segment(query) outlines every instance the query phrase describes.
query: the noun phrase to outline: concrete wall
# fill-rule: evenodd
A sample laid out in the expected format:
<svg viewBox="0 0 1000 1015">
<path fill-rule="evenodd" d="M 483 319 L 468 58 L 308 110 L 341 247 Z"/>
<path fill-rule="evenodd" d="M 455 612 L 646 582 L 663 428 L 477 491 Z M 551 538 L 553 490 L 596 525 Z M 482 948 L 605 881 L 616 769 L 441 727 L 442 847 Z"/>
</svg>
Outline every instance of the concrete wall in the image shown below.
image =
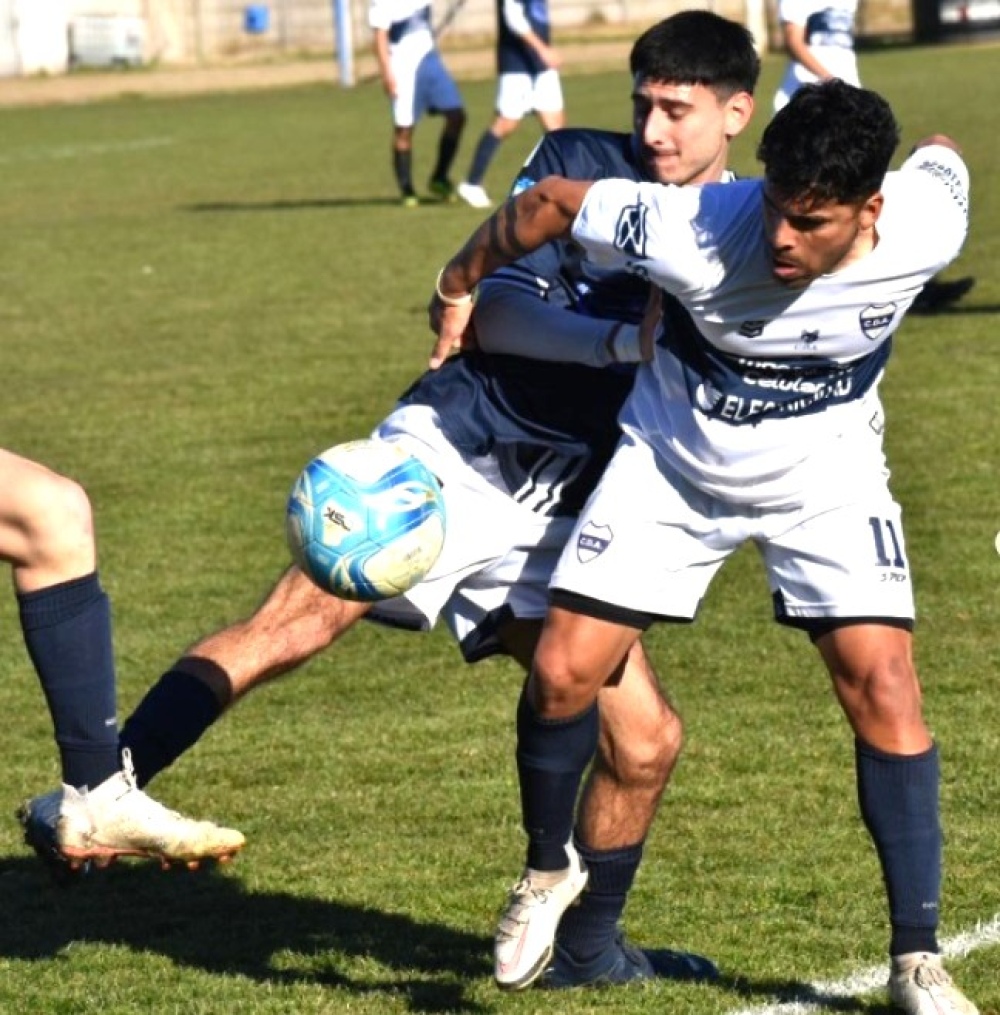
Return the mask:
<svg viewBox="0 0 1000 1015">
<path fill-rule="evenodd" d="M 333 0 L 0 0 L 0 58 L 4 53 L 4 13 L 19 4 L 37 11 L 60 4 L 70 27 L 84 25 L 92 35 L 112 23 L 141 31 L 141 60 L 146 63 L 194 63 L 336 52 Z M 706 0 L 701 4 L 672 0 L 549 0 L 556 33 L 584 33 L 590 29 L 639 28 L 680 9 L 703 5 L 725 16 L 747 22 L 756 33 L 766 13 L 769 46 L 777 46 L 776 0 Z M 440 21 L 454 2 L 462 5 L 446 34 L 445 45 L 455 47 L 492 38 L 494 30 L 494 0 L 433 0 L 436 21 Z M 859 35 L 908 34 L 910 27 L 910 0 L 862 0 L 859 16 Z M 351 34 L 355 52 L 367 51 L 371 43 L 367 22 L 367 0 L 350 0 Z M 60 34 L 50 10 L 47 17 L 50 38 Z M 258 7 L 256 20 L 247 16 L 248 7 Z M 118 30 L 115 45 L 124 45 Z"/>
</svg>

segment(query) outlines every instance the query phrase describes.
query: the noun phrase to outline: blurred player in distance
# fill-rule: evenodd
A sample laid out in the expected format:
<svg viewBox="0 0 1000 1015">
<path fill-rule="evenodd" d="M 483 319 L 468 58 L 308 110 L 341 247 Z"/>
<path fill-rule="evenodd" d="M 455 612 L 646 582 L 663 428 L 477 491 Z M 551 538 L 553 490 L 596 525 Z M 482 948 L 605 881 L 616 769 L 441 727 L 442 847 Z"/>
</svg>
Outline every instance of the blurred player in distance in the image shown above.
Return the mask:
<svg viewBox="0 0 1000 1015">
<path fill-rule="evenodd" d="M 368 17 L 373 33 L 373 46 L 383 87 L 391 102 L 393 123 L 392 166 L 404 207 L 416 207 L 419 203 L 412 176 L 413 138 L 416 124 L 426 114 L 441 114 L 445 119 L 438 141 L 437 159 L 428 184 L 431 194 L 439 200 L 454 201 L 454 188 L 448 176 L 466 123 L 466 115 L 460 93 L 437 48 L 431 24 L 431 4 L 425 0 L 370 0 Z"/>
<path fill-rule="evenodd" d="M 898 325 L 925 280 L 957 256 L 968 230 L 968 171 L 952 139 L 936 134 L 919 143 L 898 173 L 887 172 L 900 135 L 892 110 L 878 94 L 835 80 L 802 87 L 765 129 L 758 151 L 765 178 L 688 189 L 656 187 L 619 179 L 591 183 L 552 176 L 508 203 L 477 229 L 439 273 L 430 308 L 437 360 L 464 335 L 471 313 L 463 299 L 487 276 L 555 239 L 572 237 L 595 264 L 632 270 L 677 300 L 665 302 L 652 365 L 642 367 L 621 416 L 623 437 L 552 574 L 550 607 L 536 650 L 517 729 L 529 877 L 546 874 L 546 891 L 517 901 L 520 952 L 551 935 L 577 892 L 574 857 L 563 846 L 572 828 L 576 793 L 598 738 L 598 694 L 643 632 L 656 621 L 692 621 L 710 582 L 731 552 L 750 540 L 762 551 L 777 621 L 805 631 L 817 647 L 854 736 L 859 804 L 882 867 L 889 909 L 889 997 L 906 1015 L 978 1015 L 943 967 L 937 940 L 941 878 L 938 751 L 922 715 L 922 695 L 912 656 L 913 594 L 898 504 L 888 488 L 879 386 Z"/>
<path fill-rule="evenodd" d="M 561 58 L 552 44 L 548 0 L 496 0 L 496 62 L 498 78 L 494 119 L 478 140 L 466 177 L 458 186 L 458 195 L 473 208 L 490 208 L 491 202 L 482 182 L 492 160 L 503 141 L 513 133 L 527 114 L 533 112 L 545 132 L 561 128 L 565 125 L 564 103 L 559 69 Z"/>
<path fill-rule="evenodd" d="M 129 756 L 120 756 L 116 712 L 116 688 L 110 604 L 99 580 L 91 504 L 80 484 L 22 456 L 0 448 L 0 559 L 11 565 L 22 635 L 48 705 L 61 764 L 62 786 L 51 797 L 54 830 L 47 859 L 75 866 L 94 860 L 102 864 L 126 854 L 193 863 L 208 857 L 228 858 L 245 844 L 240 832 L 185 818 L 154 801 L 136 786 Z"/>
</svg>

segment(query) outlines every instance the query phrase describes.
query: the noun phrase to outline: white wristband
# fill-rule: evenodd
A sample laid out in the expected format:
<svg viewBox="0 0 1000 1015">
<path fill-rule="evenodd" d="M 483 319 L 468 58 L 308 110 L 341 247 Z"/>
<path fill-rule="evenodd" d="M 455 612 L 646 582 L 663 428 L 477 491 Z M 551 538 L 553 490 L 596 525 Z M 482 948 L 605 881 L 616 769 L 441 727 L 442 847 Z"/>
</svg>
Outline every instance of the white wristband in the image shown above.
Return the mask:
<svg viewBox="0 0 1000 1015">
<path fill-rule="evenodd" d="M 473 293 L 467 293 L 459 297 L 451 297 L 444 294 L 441 289 L 441 280 L 445 269 L 443 267 L 438 273 L 435 285 L 436 296 L 445 306 L 454 307 L 464 306 L 472 302 L 473 298 Z"/>
</svg>

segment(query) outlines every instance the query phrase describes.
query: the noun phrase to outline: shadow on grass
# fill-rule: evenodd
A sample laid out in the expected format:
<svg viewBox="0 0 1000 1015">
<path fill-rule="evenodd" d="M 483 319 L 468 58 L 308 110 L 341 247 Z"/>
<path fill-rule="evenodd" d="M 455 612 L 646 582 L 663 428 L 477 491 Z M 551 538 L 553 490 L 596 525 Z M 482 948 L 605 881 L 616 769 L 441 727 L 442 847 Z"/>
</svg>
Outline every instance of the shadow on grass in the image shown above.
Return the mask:
<svg viewBox="0 0 1000 1015">
<path fill-rule="evenodd" d="M 122 863 L 80 879 L 69 887 L 57 888 L 34 858 L 0 858 L 0 895 L 4 900 L 4 919 L 0 925 L 0 959 L 52 960 L 74 942 L 114 945 L 165 956 L 176 964 L 218 975 L 237 975 L 268 984 L 312 984 L 364 995 L 384 993 L 405 998 L 409 1012 L 485 1014 L 495 1009 L 470 997 L 469 987 L 492 976 L 491 939 L 405 915 L 332 900 L 248 890 L 239 878 L 211 865 L 192 873 L 176 868 L 162 873 L 149 863 Z M 757 981 L 741 976 L 724 976 L 714 987 L 746 1000 L 766 998 L 768 1003 L 809 1003 L 824 1011 L 889 1015 L 891 1008 L 818 993 L 807 984 L 795 981 Z M 374 962 L 388 972 L 347 973 L 359 958 L 370 971 Z M 545 1008 L 558 1011 L 553 995 L 545 995 Z"/>
</svg>

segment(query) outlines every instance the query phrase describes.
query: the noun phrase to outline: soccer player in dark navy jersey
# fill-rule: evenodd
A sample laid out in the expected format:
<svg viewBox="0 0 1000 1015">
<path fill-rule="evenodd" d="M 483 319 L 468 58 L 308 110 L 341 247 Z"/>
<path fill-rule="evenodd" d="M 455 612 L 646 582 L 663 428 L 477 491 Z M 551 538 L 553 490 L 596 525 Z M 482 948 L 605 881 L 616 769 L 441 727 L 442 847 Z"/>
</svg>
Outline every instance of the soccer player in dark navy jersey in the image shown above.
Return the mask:
<svg viewBox="0 0 1000 1015">
<path fill-rule="evenodd" d="M 122 743 L 130 747 L 140 782 L 145 783 L 198 740 L 218 716 L 252 688 L 299 665 L 334 642 L 362 617 L 424 630 L 443 618 L 469 662 L 503 651 L 527 668 L 548 602 L 548 578 L 580 509 L 618 441 L 617 411 L 631 388 L 647 294 L 646 284 L 619 273 L 597 273 L 567 244 L 553 243 L 482 286 L 475 317 L 477 346 L 439 364 L 417 381 L 375 431 L 375 438 L 402 443 L 442 478 L 449 520 L 442 556 L 426 579 L 404 596 L 379 604 L 345 602 L 322 592 L 294 567 L 287 570 L 255 615 L 208 636 L 186 652 L 150 691 L 122 729 Z M 572 855 L 589 869 L 589 886 L 561 926 L 553 953 L 534 957 L 529 976 L 509 965 L 502 932 L 498 940 L 496 978 L 504 988 L 523 988 L 541 977 L 552 988 L 658 977 L 705 978 L 716 973 L 709 960 L 671 950 L 644 951 L 625 942 L 618 926 L 648 831 L 681 747 L 681 727 L 638 643 L 622 664 L 619 682 L 601 692 L 601 747 L 582 797 Z M 633 125 L 632 133 L 569 129 L 547 134 L 515 180 L 515 192 L 555 171 L 595 180 L 613 176 L 680 184 L 724 180 L 730 144 L 750 119 L 759 64 L 751 38 L 743 27 L 702 10 L 671 16 L 642 35 L 631 53 Z M 542 335 L 548 364 L 518 354 L 537 354 Z M 28 823 L 29 836 L 44 832 L 41 820 Z"/>
</svg>

